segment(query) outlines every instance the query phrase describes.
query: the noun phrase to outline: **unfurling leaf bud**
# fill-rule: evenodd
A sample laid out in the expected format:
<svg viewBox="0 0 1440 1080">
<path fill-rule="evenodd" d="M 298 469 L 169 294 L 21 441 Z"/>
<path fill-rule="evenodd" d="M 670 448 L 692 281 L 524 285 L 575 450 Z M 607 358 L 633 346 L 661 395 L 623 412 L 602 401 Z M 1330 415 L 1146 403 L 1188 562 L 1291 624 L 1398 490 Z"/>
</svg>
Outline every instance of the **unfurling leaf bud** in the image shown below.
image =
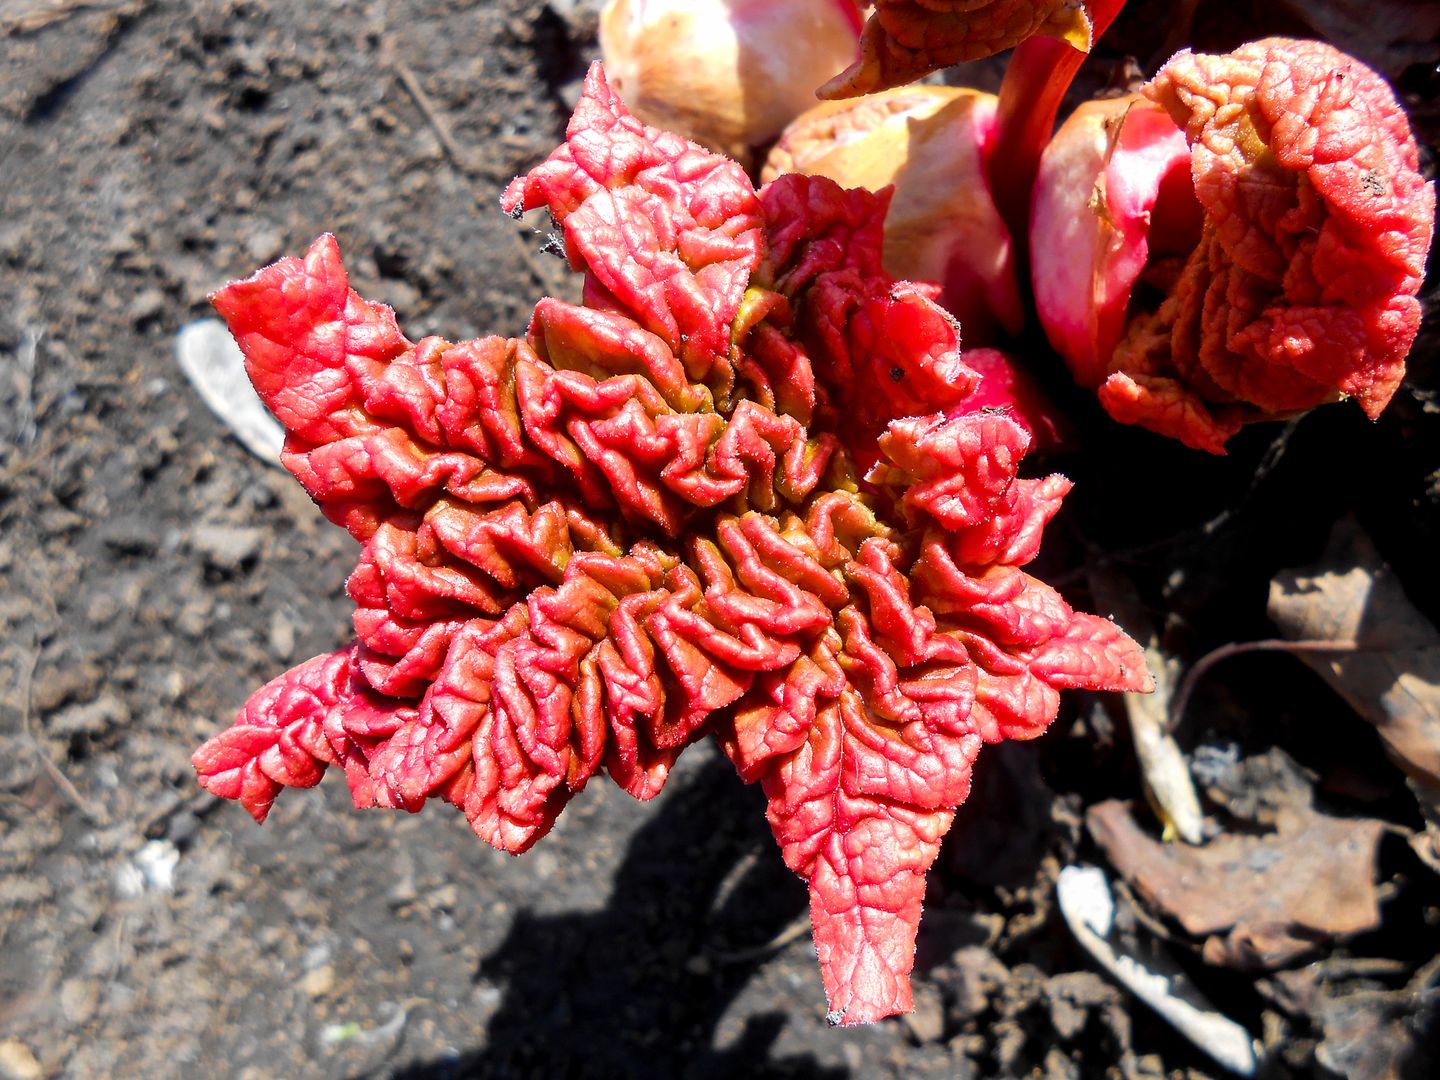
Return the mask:
<svg viewBox="0 0 1440 1080">
<path fill-rule="evenodd" d="M 815 89 L 856 59 L 861 18 L 853 0 L 610 0 L 600 18 L 600 40 L 604 61 L 614 88 L 637 117 L 748 164 L 752 148 L 773 139 L 791 119 L 815 102 Z"/>
</svg>

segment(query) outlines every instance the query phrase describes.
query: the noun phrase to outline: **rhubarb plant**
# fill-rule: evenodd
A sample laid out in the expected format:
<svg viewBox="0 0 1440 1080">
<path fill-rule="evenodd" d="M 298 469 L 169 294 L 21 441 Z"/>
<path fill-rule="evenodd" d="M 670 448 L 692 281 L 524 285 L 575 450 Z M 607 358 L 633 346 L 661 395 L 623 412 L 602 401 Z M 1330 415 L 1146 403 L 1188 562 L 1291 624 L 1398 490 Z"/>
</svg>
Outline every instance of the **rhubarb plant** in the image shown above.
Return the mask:
<svg viewBox="0 0 1440 1080">
<path fill-rule="evenodd" d="M 1014 275 L 1029 277 L 1035 308 L 1051 344 L 1110 415 L 1216 454 L 1247 423 L 1287 417 L 1339 398 L 1353 398 L 1373 420 L 1398 388 L 1420 322 L 1419 292 L 1434 225 L 1435 189 L 1420 176 L 1417 145 L 1393 92 L 1379 75 L 1328 44 L 1270 37 L 1223 55 L 1177 54 L 1139 94 L 1085 103 L 1051 136 L 1059 106 L 1090 46 L 1122 10 L 1124 0 L 879 0 L 861 38 L 861 61 L 821 90 L 836 97 L 898 84 L 955 61 L 988 54 L 994 42 L 1016 45 L 997 99 L 948 88 L 905 88 L 814 109 L 793 123 L 772 154 L 772 170 L 791 168 L 867 185 L 888 180 L 910 193 L 887 228 L 892 261 L 913 260 L 944 285 L 942 301 L 969 329 L 968 344 L 1005 345 L 995 330 L 1016 332 L 1020 312 L 1005 295 Z M 930 172 L 949 167 L 955 186 L 931 183 Z M 943 126 L 945 155 L 931 149 Z"/>
<path fill-rule="evenodd" d="M 458 808 L 482 840 L 517 854 L 541 839 L 568 801 L 600 772 L 640 800 L 656 795 L 685 746 L 714 737 L 745 780 L 761 783 L 784 861 L 809 883 L 814 937 L 833 1023 L 858 1024 L 906 1010 L 924 883 L 984 744 L 1039 735 L 1056 715 L 1061 689 L 1146 690 L 1151 684 L 1139 647 L 1109 620 L 1080 612 L 1025 570 L 1070 485 L 1062 476 L 1020 477 L 1030 435 L 1003 410 L 972 407 L 979 377 L 962 359 L 957 324 L 934 302 L 935 288 L 895 280 L 880 265 L 886 195 L 844 189 L 826 178 L 783 175 L 757 192 L 739 165 L 631 117 L 596 66 L 590 74 L 562 146 L 503 195 L 507 211 L 548 210 L 584 283 L 584 305 L 540 299 L 525 337 L 408 341 L 391 310 L 353 292 L 333 237 L 223 288 L 212 298 L 241 346 L 254 387 L 288 431 L 283 461 L 328 516 L 358 540 L 353 645 L 302 664 L 256 692 L 233 724 L 194 753 L 201 784 L 264 820 L 282 788 L 314 786 L 331 765 L 343 770 L 356 806 L 416 810 L 433 798 Z"/>
<path fill-rule="evenodd" d="M 1024 311 L 1009 231 L 991 197 L 987 173 L 988 149 L 994 138 L 997 103 L 995 96 L 957 87 L 913 85 L 862 97 L 823 102 L 795 119 L 772 148 L 760 177 L 772 181 L 790 173 L 827 177 L 846 187 L 861 187 L 874 191 L 893 189 L 883 228 L 883 268 L 897 278 L 937 282 L 940 302 L 963 326 L 965 365 L 981 376 L 979 389 L 965 399 L 965 409 L 1002 408 L 1031 434 L 1033 451 L 1054 449 L 1066 440 L 1070 427 L 1016 357 L 993 346 L 1012 340 L 1023 328 Z"/>
<path fill-rule="evenodd" d="M 1420 321 L 1419 292 L 1434 225 L 1435 189 L 1419 174 L 1417 144 L 1391 89 L 1377 73 L 1323 42 L 1270 38 L 1221 56 L 1180 52 L 1137 96 L 1086 105 L 1070 117 L 1046 150 L 1035 191 L 1031 244 L 1034 294 L 1046 332 L 1081 384 L 1095 389 L 1108 414 L 1217 454 L 1244 424 L 1287 416 L 1342 397 L 1352 398 L 1374 420 L 1398 388 Z"/>
<path fill-rule="evenodd" d="M 790 123 L 768 156 L 760 177 L 768 181 L 790 172 L 827 176 L 844 186 L 878 191 L 894 185 L 895 192 L 885 220 L 884 268 L 899 278 L 940 283 L 942 305 L 960 320 L 967 348 L 992 343 L 1003 334 L 1016 335 L 1023 326 L 1024 312 L 1009 232 L 991 197 L 987 173 L 988 150 L 995 137 L 997 97 L 960 87 L 917 85 L 817 104 Z"/>
</svg>

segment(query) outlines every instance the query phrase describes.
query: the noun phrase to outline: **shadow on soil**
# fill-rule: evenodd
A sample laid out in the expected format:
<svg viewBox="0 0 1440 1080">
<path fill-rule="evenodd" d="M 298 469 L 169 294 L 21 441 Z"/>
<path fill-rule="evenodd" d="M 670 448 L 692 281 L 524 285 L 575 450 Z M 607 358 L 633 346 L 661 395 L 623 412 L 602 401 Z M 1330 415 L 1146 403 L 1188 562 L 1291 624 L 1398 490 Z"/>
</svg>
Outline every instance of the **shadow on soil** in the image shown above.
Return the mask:
<svg viewBox="0 0 1440 1080">
<path fill-rule="evenodd" d="M 630 844 L 607 906 L 599 912 L 555 915 L 519 914 L 502 946 L 483 961 L 475 976 L 501 985 L 504 997 L 489 1026 L 486 1046 L 454 1057 L 412 1065 L 392 1074 L 398 1080 L 459 1080 L 470 1077 L 680 1077 L 779 1076 L 823 1080 L 846 1080 L 847 1070 L 820 1066 L 809 1053 L 771 1057 L 795 1000 L 775 1000 L 776 1007 L 722 1025 L 730 1004 L 776 950 L 765 946 L 802 915 L 807 903 L 805 886 L 781 862 L 765 822 L 760 792 L 742 786 L 726 759 L 716 756 L 688 778 Z"/>
</svg>

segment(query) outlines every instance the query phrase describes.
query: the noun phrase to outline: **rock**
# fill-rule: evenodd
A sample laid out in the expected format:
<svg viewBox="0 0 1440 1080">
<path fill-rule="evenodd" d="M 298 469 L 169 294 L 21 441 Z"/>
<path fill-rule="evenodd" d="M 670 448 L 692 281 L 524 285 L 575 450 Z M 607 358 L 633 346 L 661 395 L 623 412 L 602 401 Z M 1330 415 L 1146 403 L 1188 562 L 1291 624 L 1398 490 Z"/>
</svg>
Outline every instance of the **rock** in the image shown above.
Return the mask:
<svg viewBox="0 0 1440 1080">
<path fill-rule="evenodd" d="M 265 264 L 273 261 L 282 253 L 285 240 L 282 230 L 272 225 L 262 224 L 249 233 L 245 240 L 246 251 L 257 264 Z"/>
<path fill-rule="evenodd" d="M 100 537 L 107 548 L 119 555 L 142 556 L 153 555 L 158 549 L 161 537 L 153 522 L 139 515 L 128 515 L 109 519 L 100 528 Z"/>
<path fill-rule="evenodd" d="M 97 980 L 81 977 L 73 977 L 66 980 L 60 988 L 59 997 L 60 1008 L 69 1023 L 77 1027 L 87 1023 L 94 1015 L 98 1007 L 100 992 L 100 984 Z"/>
<path fill-rule="evenodd" d="M 315 998 L 325 996 L 333 990 L 336 982 L 336 977 L 333 967 L 328 964 L 324 964 L 306 973 L 300 982 L 300 988 L 308 997 Z"/>
<path fill-rule="evenodd" d="M 165 311 L 168 302 L 165 293 L 156 288 L 148 288 L 137 294 L 132 300 L 129 307 L 129 314 L 134 324 L 139 325 L 157 318 Z"/>
<path fill-rule="evenodd" d="M 916 981 L 913 987 L 913 1011 L 902 1017 L 903 1022 L 912 1039 L 918 1044 L 938 1042 L 944 1035 L 944 1009 L 939 989 L 935 985 Z"/>
<path fill-rule="evenodd" d="M 77 662 L 62 662 L 53 665 L 45 664 L 36 671 L 31 692 L 32 707 L 40 714 L 49 713 L 70 702 L 85 702 L 93 700 L 104 680 L 104 674 L 98 665 L 87 661 Z"/>
<path fill-rule="evenodd" d="M 430 906 L 438 910 L 450 911 L 455 909 L 459 903 L 458 888 L 454 883 L 448 883 L 428 893 L 428 902 Z"/>
<path fill-rule="evenodd" d="M 1008 970 L 987 947 L 972 946 L 957 950 L 951 959 L 959 973 L 956 982 L 956 1009 L 961 1018 L 968 1019 L 981 1015 L 989 1006 L 992 992 L 1004 983 L 1008 975 Z"/>
<path fill-rule="evenodd" d="M 275 658 L 283 662 L 289 662 L 293 656 L 296 644 L 296 630 L 294 622 L 282 611 L 276 610 L 271 617 L 268 636 L 268 649 Z"/>
<path fill-rule="evenodd" d="M 1043 1074 L 1044 1080 L 1080 1080 L 1082 1074 L 1077 1064 L 1059 1047 L 1052 1047 L 1046 1054 Z"/>
<path fill-rule="evenodd" d="M 165 837 L 172 844 L 178 847 L 188 844 L 199 832 L 202 826 L 202 820 L 194 813 L 188 810 L 180 810 L 170 817 L 167 826 Z"/>
<path fill-rule="evenodd" d="M 148 841 L 135 855 L 133 860 L 143 876 L 145 887 L 152 891 L 168 893 L 174 890 L 174 874 L 180 858 L 179 852 L 169 840 L 162 839 Z"/>
<path fill-rule="evenodd" d="M 44 1073 L 40 1064 L 30 1049 L 16 1038 L 0 1039 L 0 1077 L 4 1080 L 42 1080 Z"/>
<path fill-rule="evenodd" d="M 92 701 L 68 706 L 54 713 L 48 718 L 47 727 L 54 734 L 68 737 L 77 735 L 98 736 L 113 728 L 124 726 L 129 723 L 131 716 L 129 708 L 121 698 L 111 693 L 105 693 Z"/>
<path fill-rule="evenodd" d="M 1065 1040 L 1072 1039 L 1083 1030 L 1093 1009 L 1118 1000 L 1121 995 L 1094 972 L 1080 971 L 1060 974 L 1047 979 L 1044 990 L 1050 1012 L 1051 1021 L 1058 1035 Z"/>
<path fill-rule="evenodd" d="M 227 572 L 235 572 L 258 557 L 267 532 L 259 528 L 200 525 L 190 531 L 188 538 L 190 548 L 204 557 L 207 564 L 216 569 Z"/>
</svg>

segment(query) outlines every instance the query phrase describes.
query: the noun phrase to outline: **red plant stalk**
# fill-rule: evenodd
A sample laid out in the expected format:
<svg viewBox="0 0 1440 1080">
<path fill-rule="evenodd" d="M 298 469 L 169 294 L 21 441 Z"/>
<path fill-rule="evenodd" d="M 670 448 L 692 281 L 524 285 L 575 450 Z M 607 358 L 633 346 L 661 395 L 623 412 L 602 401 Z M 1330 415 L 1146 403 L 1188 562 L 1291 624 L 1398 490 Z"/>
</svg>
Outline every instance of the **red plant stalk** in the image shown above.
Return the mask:
<svg viewBox="0 0 1440 1080">
<path fill-rule="evenodd" d="M 1018 262 L 1023 264 L 1027 257 L 1031 194 L 1033 190 L 1041 156 L 1053 132 L 1062 100 L 1088 54 L 1055 37 L 1035 35 L 1020 43 L 1013 52 L 1000 89 L 996 133 L 989 160 L 990 185 L 994 200 L 1009 230 Z M 1125 0 L 1085 0 L 1092 26 L 1092 48 L 1123 8 Z M 1023 265 L 1019 267 L 1022 281 L 1026 275 Z"/>
</svg>

